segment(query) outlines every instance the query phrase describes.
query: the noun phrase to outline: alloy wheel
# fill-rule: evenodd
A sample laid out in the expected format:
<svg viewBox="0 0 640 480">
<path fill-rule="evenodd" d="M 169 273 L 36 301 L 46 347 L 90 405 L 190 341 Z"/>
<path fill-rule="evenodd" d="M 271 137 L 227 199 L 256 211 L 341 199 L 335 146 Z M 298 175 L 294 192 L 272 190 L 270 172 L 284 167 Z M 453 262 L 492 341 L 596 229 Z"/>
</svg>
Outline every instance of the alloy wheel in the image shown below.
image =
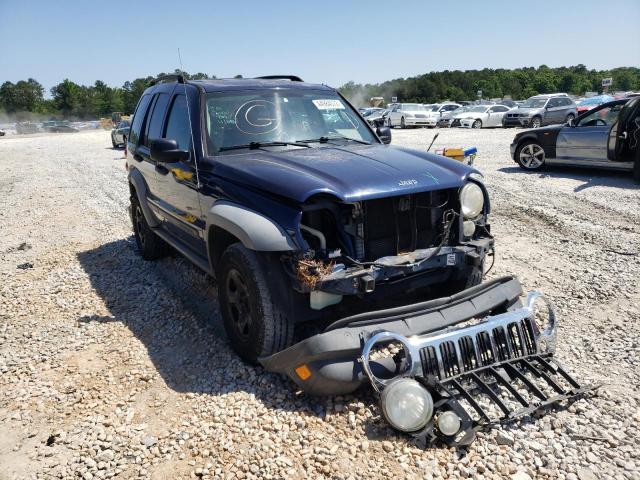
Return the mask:
<svg viewBox="0 0 640 480">
<path fill-rule="evenodd" d="M 145 221 L 143 213 L 141 209 L 140 205 L 136 205 L 135 212 L 135 219 L 136 233 L 138 237 L 141 246 L 145 247 L 144 246 L 146 242 Z"/>
<path fill-rule="evenodd" d="M 531 122 L 532 129 L 533 128 L 538 128 L 541 126 L 541 122 L 540 118 L 536 117 L 534 117 Z"/>
<path fill-rule="evenodd" d="M 534 170 L 540 168 L 544 164 L 545 156 L 544 149 L 543 151 L 542 147 L 536 144 L 528 144 L 521 149 L 519 156 L 520 161 L 523 166 L 527 169 Z"/>
</svg>

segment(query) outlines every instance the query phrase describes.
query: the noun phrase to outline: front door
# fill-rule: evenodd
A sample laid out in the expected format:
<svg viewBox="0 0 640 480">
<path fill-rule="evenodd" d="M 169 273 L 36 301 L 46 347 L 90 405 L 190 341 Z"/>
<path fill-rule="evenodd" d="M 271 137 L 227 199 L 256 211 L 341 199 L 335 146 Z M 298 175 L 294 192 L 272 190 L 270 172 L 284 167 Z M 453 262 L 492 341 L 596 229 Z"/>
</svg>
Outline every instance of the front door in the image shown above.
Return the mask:
<svg viewBox="0 0 640 480">
<path fill-rule="evenodd" d="M 617 122 L 618 115 L 623 106 L 618 104 L 611 106 L 602 106 L 594 109 L 587 115 L 577 120 L 575 126 L 566 126 L 562 128 L 558 136 L 556 148 L 556 156 L 560 159 L 607 161 L 607 150 L 609 135 L 612 128 Z"/>
<path fill-rule="evenodd" d="M 562 105 L 562 99 L 558 97 L 550 99 L 547 104 L 545 114 L 545 124 L 560 124 L 564 123 L 564 114 L 566 107 Z"/>
<path fill-rule="evenodd" d="M 159 208 L 163 210 L 167 225 L 172 234 L 177 237 L 193 249 L 199 254 L 204 255 L 203 245 L 204 225 L 202 220 L 198 194 L 198 178 L 192 144 L 191 131 L 185 95 L 178 88 L 170 101 L 165 120 L 160 124 L 165 127 L 157 131 L 158 138 L 163 138 L 176 140 L 179 149 L 191 152 L 189 160 L 158 164 L 156 168 L 156 180 L 158 187 Z"/>
</svg>

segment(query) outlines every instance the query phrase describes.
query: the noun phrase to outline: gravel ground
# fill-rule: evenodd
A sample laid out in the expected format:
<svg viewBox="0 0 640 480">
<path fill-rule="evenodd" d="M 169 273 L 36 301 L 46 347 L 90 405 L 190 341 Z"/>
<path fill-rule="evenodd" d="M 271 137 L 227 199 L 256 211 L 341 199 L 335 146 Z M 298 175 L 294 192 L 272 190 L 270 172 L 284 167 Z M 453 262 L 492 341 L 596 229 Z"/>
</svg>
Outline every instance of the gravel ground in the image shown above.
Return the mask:
<svg viewBox="0 0 640 480">
<path fill-rule="evenodd" d="M 517 274 L 527 289 L 540 288 L 554 299 L 560 318 L 558 356 L 580 380 L 602 385 L 594 398 L 580 400 L 568 409 L 480 435 L 468 451 L 441 448 L 425 450 L 385 427 L 372 394 L 312 400 L 296 393 L 289 381 L 243 364 L 228 347 L 219 319 L 212 281 L 177 255 L 151 264 L 136 255 L 127 213 L 128 195 L 122 152 L 111 149 L 108 131 L 0 138 L 0 351 L 0 480 L 19 478 L 394 478 L 635 479 L 640 478 L 640 253 L 640 191 L 627 174 L 560 169 L 537 174 L 524 173 L 510 160 L 508 147 L 515 130 L 442 130 L 435 147 L 477 145 L 479 152 L 476 165 L 485 174 L 493 205 L 492 228 L 497 240 L 497 260 L 491 275 Z M 394 143 L 425 149 L 434 132 L 427 130 L 394 130 Z"/>
</svg>

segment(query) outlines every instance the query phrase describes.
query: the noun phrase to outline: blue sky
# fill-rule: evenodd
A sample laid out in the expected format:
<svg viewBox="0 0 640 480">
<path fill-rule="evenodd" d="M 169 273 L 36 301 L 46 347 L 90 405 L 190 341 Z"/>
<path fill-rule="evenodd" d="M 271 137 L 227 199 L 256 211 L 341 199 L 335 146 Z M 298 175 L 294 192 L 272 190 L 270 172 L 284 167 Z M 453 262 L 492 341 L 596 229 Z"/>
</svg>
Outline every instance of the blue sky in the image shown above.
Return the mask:
<svg viewBox="0 0 640 480">
<path fill-rule="evenodd" d="M 98 78 L 115 87 L 130 79 L 177 68 L 177 47 L 181 49 L 184 67 L 189 72 L 201 71 L 221 77 L 236 75 L 297 74 L 310 81 L 338 86 L 350 80 L 373 83 L 432 71 L 549 65 L 554 66 L 583 64 L 596 69 L 620 66 L 640 66 L 640 0 L 574 1 L 416 1 L 412 0 L 392 1 L 240 1 L 115 1 L 111 2 L 0 0 L 0 81 L 37 78 L 47 89 L 67 77 L 81 84 L 91 84 Z"/>
</svg>

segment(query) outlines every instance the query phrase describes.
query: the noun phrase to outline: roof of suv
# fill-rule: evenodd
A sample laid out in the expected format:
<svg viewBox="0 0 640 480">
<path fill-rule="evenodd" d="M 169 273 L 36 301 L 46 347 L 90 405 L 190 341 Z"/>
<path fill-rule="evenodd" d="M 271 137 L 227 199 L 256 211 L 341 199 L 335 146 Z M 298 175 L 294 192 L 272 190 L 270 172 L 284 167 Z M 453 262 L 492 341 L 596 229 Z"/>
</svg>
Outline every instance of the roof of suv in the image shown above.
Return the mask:
<svg viewBox="0 0 640 480">
<path fill-rule="evenodd" d="M 199 86 L 206 92 L 215 92 L 229 90 L 266 89 L 276 88 L 297 89 L 322 90 L 333 90 L 332 88 L 321 84 L 316 84 L 298 81 L 293 81 L 285 79 L 269 79 L 247 78 L 241 78 L 237 79 L 221 79 L 189 80 L 187 83 Z"/>
<path fill-rule="evenodd" d="M 553 93 L 551 94 L 541 94 L 530 97 L 531 98 L 543 98 L 562 97 L 569 97 L 569 95 L 565 93 Z"/>
</svg>

